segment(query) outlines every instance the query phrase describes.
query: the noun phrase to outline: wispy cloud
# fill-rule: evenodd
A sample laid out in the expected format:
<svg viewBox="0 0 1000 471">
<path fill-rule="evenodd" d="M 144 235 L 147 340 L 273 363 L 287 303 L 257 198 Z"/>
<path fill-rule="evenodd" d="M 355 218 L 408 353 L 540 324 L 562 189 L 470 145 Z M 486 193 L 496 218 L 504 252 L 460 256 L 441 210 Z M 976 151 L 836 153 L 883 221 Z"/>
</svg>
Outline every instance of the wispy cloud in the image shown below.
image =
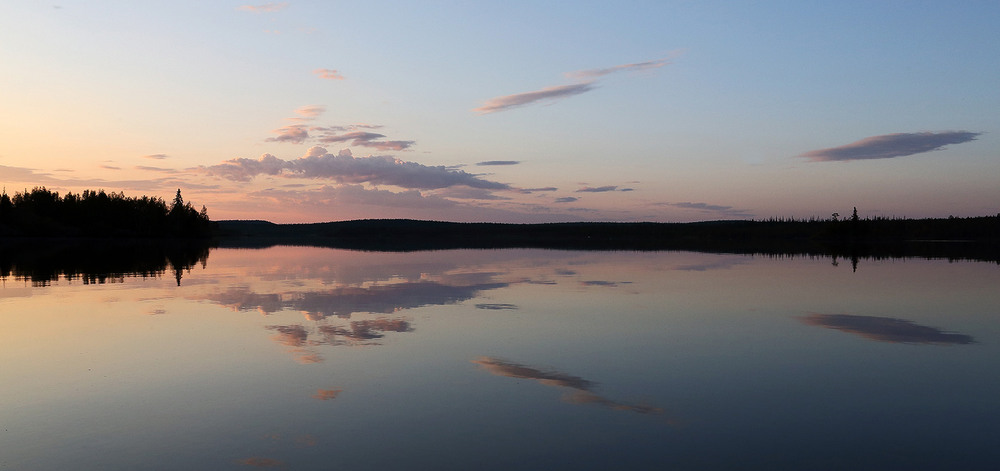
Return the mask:
<svg viewBox="0 0 1000 471">
<path fill-rule="evenodd" d="M 748 210 L 742 209 L 737 209 L 731 206 L 721 205 L 716 205 L 699 202 L 680 202 L 676 203 L 660 203 L 659 205 L 700 211 L 710 213 L 716 213 L 727 217 L 748 218 L 754 216 Z"/>
<path fill-rule="evenodd" d="M 965 131 L 946 131 L 938 132 L 898 133 L 869 137 L 853 143 L 836 147 L 811 151 L 799 155 L 812 161 L 844 161 L 892 158 L 939 150 L 947 145 L 965 143 L 976 139 L 981 133 Z"/>
<path fill-rule="evenodd" d="M 458 186 L 496 190 L 510 189 L 509 185 L 483 179 L 479 176 L 462 171 L 452 170 L 442 166 L 426 166 L 418 163 L 405 161 L 388 156 L 354 157 L 348 148 L 335 155 L 327 153 L 324 147 L 312 147 L 303 158 L 292 160 L 282 160 L 268 153 L 256 160 L 243 158 L 232 159 L 217 165 L 201 168 L 205 173 L 234 181 L 248 181 L 259 175 L 283 176 L 297 178 L 327 179 L 342 183 L 367 183 L 375 185 L 391 185 L 411 189 L 436 189 Z"/>
<path fill-rule="evenodd" d="M 155 160 L 163 160 L 168 158 L 168 155 L 164 154 L 149 154 L 151 155 L 147 155 L 143 156 L 143 158 Z"/>
<path fill-rule="evenodd" d="M 313 74 L 316 74 L 319 78 L 323 79 L 332 80 L 344 80 L 345 78 L 338 70 L 334 69 L 329 69 L 321 68 L 313 70 Z"/>
<path fill-rule="evenodd" d="M 591 79 L 611 74 L 616 72 L 633 71 L 640 71 L 658 68 L 671 63 L 671 58 L 665 58 L 656 60 L 627 64 L 619 65 L 607 68 L 593 69 L 579 71 L 567 73 L 566 76 L 570 78 L 581 79 Z"/>
<path fill-rule="evenodd" d="M 618 186 L 602 186 L 598 187 L 583 187 L 575 191 L 581 193 L 597 193 L 618 191 Z"/>
<path fill-rule="evenodd" d="M 554 101 L 570 96 L 581 94 L 594 89 L 593 85 L 588 82 L 583 83 L 568 85 L 549 87 L 540 90 L 497 97 L 488 100 L 480 107 L 473 109 L 481 115 L 505 110 L 545 100 Z"/>
<path fill-rule="evenodd" d="M 554 202 L 557 203 L 569 203 L 574 202 L 579 200 L 579 198 L 575 197 L 559 197 L 561 198 L 556 198 Z"/>
<path fill-rule="evenodd" d="M 517 165 L 521 163 L 520 161 L 504 160 L 493 160 L 491 161 L 485 161 L 476 163 L 477 166 L 500 166 Z"/>
<path fill-rule="evenodd" d="M 298 144 L 304 143 L 310 136 L 308 132 L 308 126 L 299 124 L 280 127 L 272 131 L 274 133 L 278 135 L 275 137 L 267 138 L 266 141 L 273 142 L 282 142 Z"/>
<path fill-rule="evenodd" d="M 480 188 L 472 188 L 463 186 L 453 187 L 443 189 L 435 193 L 436 195 L 448 198 L 458 199 L 481 200 L 511 200 L 511 198 L 502 196 L 495 194 L 492 190 Z"/>
<path fill-rule="evenodd" d="M 330 134 L 319 138 L 320 141 L 326 143 L 342 142 L 354 140 L 357 141 L 370 141 L 384 137 L 386 136 L 382 134 L 364 131 L 354 131 L 339 135 L 335 134 Z"/>
<path fill-rule="evenodd" d="M 309 119 L 313 119 L 321 115 L 326 111 L 326 107 L 322 105 L 306 105 L 308 106 L 303 106 L 295 110 L 295 113 L 305 118 Z"/>
<path fill-rule="evenodd" d="M 525 194 L 529 194 L 537 192 L 547 192 L 558 191 L 558 187 L 540 187 L 536 188 L 529 188 L 519 189 L 518 192 Z"/>
<path fill-rule="evenodd" d="M 729 211 L 734 208 L 731 206 L 717 205 L 713 205 L 705 203 L 679 202 L 681 203 L 669 203 L 668 205 L 680 208 L 689 209 L 694 209 L 706 211 Z"/>
<path fill-rule="evenodd" d="M 343 134 L 328 134 L 319 138 L 320 142 L 328 144 L 334 142 L 343 142 L 350 141 L 352 146 L 358 146 L 369 147 L 380 150 L 405 150 L 416 144 L 416 141 L 379 141 L 386 135 L 373 132 L 363 131 L 353 131 Z"/>
<path fill-rule="evenodd" d="M 179 173 L 179 171 L 175 169 L 157 167 L 147 166 L 136 166 L 133 168 L 140 170 L 174 174 L 175 173 Z"/>
<path fill-rule="evenodd" d="M 237 10 L 255 13 L 267 13 L 279 11 L 286 8 L 288 6 L 288 2 L 272 2 L 259 5 L 244 5 L 237 8 Z"/>
<path fill-rule="evenodd" d="M 605 68 L 578 71 L 565 74 L 567 78 L 579 81 L 579 83 L 544 88 L 540 90 L 497 97 L 488 100 L 480 107 L 473 109 L 473 111 L 482 114 L 492 113 L 526 105 L 541 101 L 555 102 L 564 98 L 588 92 L 596 88 L 595 80 L 603 76 L 622 71 L 634 71 L 649 70 L 661 67 L 670 63 L 670 58 L 663 58 L 650 61 L 626 64 Z"/>
<path fill-rule="evenodd" d="M 326 107 L 321 105 L 309 105 L 298 108 L 295 112 L 298 116 L 285 119 L 294 123 L 272 130 L 275 135 L 264 140 L 268 142 L 276 142 L 296 144 L 302 144 L 308 141 L 327 143 L 348 142 L 353 146 L 361 146 L 384 151 L 400 151 L 408 149 L 414 145 L 417 141 L 409 140 L 382 140 L 386 135 L 369 131 L 384 126 L 362 123 L 345 126 L 328 126 L 310 125 L 303 122 L 313 121 L 326 111 Z"/>
<path fill-rule="evenodd" d="M 409 140 L 396 140 L 384 141 L 378 140 L 387 137 L 382 134 L 364 131 L 354 131 L 341 134 L 328 134 L 318 138 L 321 143 L 333 143 L 350 141 L 351 145 L 356 146 L 362 146 L 385 151 L 391 150 L 395 151 L 399 151 L 407 149 L 415 144 L 415 141 Z"/>
</svg>

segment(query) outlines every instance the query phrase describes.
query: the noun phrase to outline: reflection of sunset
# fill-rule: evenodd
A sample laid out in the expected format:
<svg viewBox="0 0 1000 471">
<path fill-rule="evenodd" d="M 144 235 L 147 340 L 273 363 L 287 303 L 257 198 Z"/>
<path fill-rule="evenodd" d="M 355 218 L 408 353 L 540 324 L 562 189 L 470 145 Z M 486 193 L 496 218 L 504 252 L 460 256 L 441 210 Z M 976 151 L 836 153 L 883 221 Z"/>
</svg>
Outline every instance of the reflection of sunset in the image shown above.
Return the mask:
<svg viewBox="0 0 1000 471">
<path fill-rule="evenodd" d="M 447 455 L 446 466 L 464 469 L 550 467 L 573 469 L 796 469 L 818 450 L 859 464 L 869 454 L 931 442 L 907 463 L 933 462 L 938 444 L 964 456 L 989 456 L 997 391 L 990 379 L 997 362 L 995 289 L 1000 272 L 995 264 L 919 260 L 867 262 L 857 273 L 830 266 L 827 258 L 724 255 L 683 252 L 586 252 L 523 250 L 360 253 L 310 247 L 280 247 L 273 250 L 213 250 L 205 268 L 186 273 L 180 287 L 171 279 L 126 278 L 124 284 L 89 285 L 61 280 L 41 289 L 10 278 L 0 292 L 0 360 L 5 408 L 0 408 L 2 460 L 11 469 L 128 469 L 135 455 L 168 469 L 432 469 Z M 820 314 L 857 311 L 883 317 Z"/>
<path fill-rule="evenodd" d="M 811 325 L 820 326 L 858 335 L 871 340 L 896 343 L 949 345 L 947 344 L 970 344 L 975 342 L 970 335 L 945 332 L 935 328 L 916 324 L 911 321 L 901 319 L 882 317 L 839 314 L 813 314 L 799 319 L 805 323 Z"/>
</svg>

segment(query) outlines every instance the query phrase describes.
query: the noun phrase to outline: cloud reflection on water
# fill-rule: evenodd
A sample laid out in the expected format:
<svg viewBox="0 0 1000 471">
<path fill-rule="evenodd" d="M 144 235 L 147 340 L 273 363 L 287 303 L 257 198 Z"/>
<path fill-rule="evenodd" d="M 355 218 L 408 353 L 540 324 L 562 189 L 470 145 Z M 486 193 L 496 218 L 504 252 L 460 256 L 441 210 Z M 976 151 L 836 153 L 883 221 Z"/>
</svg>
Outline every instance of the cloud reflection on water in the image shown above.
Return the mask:
<svg viewBox="0 0 1000 471">
<path fill-rule="evenodd" d="M 975 343 L 974 338 L 968 335 L 948 332 L 931 327 L 920 325 L 908 320 L 884 317 L 851 315 L 845 314 L 821 314 L 815 313 L 798 319 L 805 324 L 829 328 L 858 335 L 871 340 L 895 343 L 948 345 L 953 344 L 970 344 Z"/>
<path fill-rule="evenodd" d="M 311 348 L 319 346 L 356 346 L 379 345 L 378 340 L 384 337 L 384 332 L 410 332 L 414 330 L 408 321 L 403 319 L 378 318 L 376 319 L 351 321 L 347 326 L 339 325 L 320 325 L 314 328 L 308 328 L 300 324 L 288 325 L 269 325 L 264 328 L 278 332 L 272 338 L 276 343 L 289 347 L 289 351 L 296 354 L 298 363 L 318 363 L 324 360 L 322 356 Z"/>
<path fill-rule="evenodd" d="M 304 312 L 309 320 L 319 320 L 333 316 L 347 319 L 354 313 L 371 313 L 390 314 L 400 310 L 432 305 L 452 304 L 474 298 L 482 291 L 506 287 L 508 283 L 497 282 L 458 286 L 429 281 L 387 284 L 364 287 L 354 286 L 343 287 L 322 291 L 292 292 L 283 294 L 273 293 L 266 294 L 256 293 L 244 287 L 209 294 L 204 297 L 209 300 L 236 310 L 258 310 L 264 314 L 290 309 Z"/>
<path fill-rule="evenodd" d="M 597 394 L 591 391 L 597 384 L 579 377 L 556 371 L 546 371 L 490 357 L 480 357 L 471 362 L 494 375 L 522 379 L 531 379 L 548 386 L 568 388 L 574 390 L 560 398 L 564 401 L 573 404 L 594 404 L 615 410 L 629 411 L 644 414 L 661 414 L 665 411 L 661 408 L 644 404 L 629 404 L 617 402 Z"/>
</svg>

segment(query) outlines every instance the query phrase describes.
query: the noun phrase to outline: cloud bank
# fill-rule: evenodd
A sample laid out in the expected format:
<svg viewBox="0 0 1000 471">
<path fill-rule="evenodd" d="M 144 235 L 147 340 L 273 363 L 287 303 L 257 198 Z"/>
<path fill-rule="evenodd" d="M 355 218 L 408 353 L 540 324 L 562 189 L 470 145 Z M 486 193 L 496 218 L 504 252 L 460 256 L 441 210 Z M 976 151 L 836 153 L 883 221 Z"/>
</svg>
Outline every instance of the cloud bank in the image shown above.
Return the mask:
<svg viewBox="0 0 1000 471">
<path fill-rule="evenodd" d="M 965 143 L 976 139 L 981 133 L 962 131 L 945 131 L 941 132 L 898 133 L 869 137 L 853 143 L 836 147 L 811 151 L 804 153 L 799 156 L 814 161 L 842 161 L 892 158 L 939 150 L 947 145 Z"/>
<path fill-rule="evenodd" d="M 292 160 L 282 160 L 268 153 L 256 160 L 244 158 L 232 159 L 217 165 L 198 168 L 206 173 L 233 181 L 246 182 L 259 175 L 282 176 L 296 178 L 327 179 L 342 183 L 367 183 L 375 185 L 392 185 L 404 188 L 427 190 L 458 186 L 494 190 L 510 190 L 509 185 L 483 179 L 476 175 L 442 166 L 426 166 L 418 163 L 404 161 L 388 156 L 354 157 L 348 148 L 335 155 L 328 153 L 323 147 L 311 147 L 305 156 Z"/>
</svg>

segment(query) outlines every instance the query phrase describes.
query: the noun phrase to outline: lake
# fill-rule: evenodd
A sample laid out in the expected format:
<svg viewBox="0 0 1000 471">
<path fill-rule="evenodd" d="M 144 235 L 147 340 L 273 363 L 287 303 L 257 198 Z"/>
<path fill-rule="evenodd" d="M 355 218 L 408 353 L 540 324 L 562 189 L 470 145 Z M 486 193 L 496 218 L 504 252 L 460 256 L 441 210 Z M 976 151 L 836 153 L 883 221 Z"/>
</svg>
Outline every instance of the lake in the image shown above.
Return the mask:
<svg viewBox="0 0 1000 471">
<path fill-rule="evenodd" d="M 518 249 L 383 253 L 307 247 L 275 247 L 263 249 L 214 249 L 198 262 L 97 277 L 66 270 L 35 277 L 7 270 L 0 290 L 0 470 L 245 469 L 656 469 L 661 470 L 994 469 L 1000 459 L 1000 264 L 920 258 L 847 261 L 830 257 L 741 255 L 686 252 L 601 252 Z"/>
</svg>

